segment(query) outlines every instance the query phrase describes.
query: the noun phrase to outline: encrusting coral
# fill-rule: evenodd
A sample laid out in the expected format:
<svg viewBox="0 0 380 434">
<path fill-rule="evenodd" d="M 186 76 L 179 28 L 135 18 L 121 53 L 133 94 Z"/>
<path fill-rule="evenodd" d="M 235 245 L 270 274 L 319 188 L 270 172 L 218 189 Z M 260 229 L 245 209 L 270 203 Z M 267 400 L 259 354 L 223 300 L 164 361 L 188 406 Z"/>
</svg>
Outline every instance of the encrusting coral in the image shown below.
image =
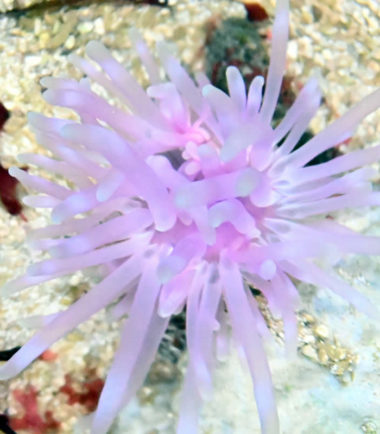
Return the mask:
<svg viewBox="0 0 380 434">
<path fill-rule="evenodd" d="M 30 154 L 19 156 L 23 163 L 35 165 L 68 180 L 66 187 L 13 167 L 10 172 L 27 187 L 42 193 L 24 198 L 29 206 L 51 208 L 53 225 L 32 231 L 30 237 L 35 248 L 49 252 L 52 258 L 32 265 L 25 275 L 7 284 L 1 291 L 11 296 L 26 288 L 92 266 L 102 265 L 105 277 L 67 310 L 32 321 L 41 329 L 0 369 L 0 378 L 7 379 L 15 376 L 56 341 L 99 310 L 115 302 L 112 312 L 116 319 L 126 315 L 121 334 L 121 340 L 92 420 L 92 434 L 105 433 L 122 407 L 129 402 L 143 382 L 171 315 L 186 309 L 186 327 L 189 361 L 184 383 L 178 427 L 179 434 L 197 432 L 197 421 L 202 400 L 210 397 L 212 390 L 212 373 L 217 360 L 226 356 L 230 334 L 250 369 L 263 433 L 279 433 L 279 425 L 272 383 L 263 343 L 269 332 L 250 287 L 255 287 L 264 295 L 273 314 L 283 319 L 286 347 L 290 352 L 296 349 L 297 327 L 295 312 L 300 297 L 292 279 L 327 287 L 363 312 L 375 317 L 376 311 L 369 301 L 334 274 L 317 266 L 314 259 L 322 258 L 332 266 L 345 253 L 379 255 L 380 239 L 360 235 L 324 216 L 331 212 L 350 207 L 376 206 L 380 204 L 380 193 L 372 191 L 370 180 L 374 171 L 365 166 L 380 159 L 380 146 L 355 151 L 314 166 L 307 165 L 315 156 L 347 139 L 361 120 L 380 106 L 380 89 L 369 95 L 299 149 L 294 148 L 320 104 L 321 97 L 316 79 L 310 79 L 277 127 L 270 127 L 285 68 L 289 7 L 287 0 L 278 0 L 272 36 L 272 53 L 264 91 L 264 77 L 256 76 L 247 90 L 236 67 L 227 68 L 228 95 L 212 85 L 199 73 L 194 81 L 162 43 L 156 50 L 165 75 L 135 30 L 130 35 L 152 84 L 145 91 L 100 43 L 92 42 L 85 49 L 90 61 L 72 55 L 71 60 L 88 78 L 78 81 L 60 78 L 44 78 L 42 83 L 47 89 L 43 96 L 49 103 L 73 109 L 79 116 L 77 121 L 45 117 L 34 113 L 29 118 L 38 141 L 50 151 L 52 157 Z M 110 104 L 91 89 L 91 79 L 123 103 L 123 109 Z"/>
</svg>

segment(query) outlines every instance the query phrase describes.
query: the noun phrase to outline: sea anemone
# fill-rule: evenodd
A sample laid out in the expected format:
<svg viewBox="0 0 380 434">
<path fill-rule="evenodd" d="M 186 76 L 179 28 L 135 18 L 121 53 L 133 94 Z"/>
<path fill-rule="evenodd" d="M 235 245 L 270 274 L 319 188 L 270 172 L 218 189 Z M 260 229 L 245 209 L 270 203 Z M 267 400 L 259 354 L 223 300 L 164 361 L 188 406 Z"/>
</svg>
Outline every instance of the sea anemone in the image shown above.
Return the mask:
<svg viewBox="0 0 380 434">
<path fill-rule="evenodd" d="M 292 280 L 327 287 L 363 312 L 375 316 L 375 309 L 367 299 L 335 275 L 332 266 L 346 253 L 380 255 L 380 239 L 358 234 L 326 217 L 328 213 L 346 208 L 380 205 L 380 194 L 371 190 L 372 169 L 363 166 L 380 159 L 380 146 L 355 151 L 311 167 L 308 162 L 321 153 L 349 138 L 360 121 L 380 106 L 380 89 L 369 95 L 299 149 L 294 148 L 319 106 L 321 97 L 316 79 L 309 80 L 283 119 L 274 129 L 271 125 L 285 68 L 289 8 L 287 0 L 278 0 L 273 30 L 271 59 L 264 90 L 264 77 L 256 76 L 247 90 L 239 72 L 234 66 L 227 69 L 228 94 L 211 85 L 202 73 L 192 79 L 163 43 L 156 47 L 162 71 L 135 29 L 130 36 L 152 83 L 145 91 L 99 42 L 90 42 L 85 50 L 90 61 L 73 55 L 70 60 L 88 77 L 80 81 L 58 78 L 43 78 L 44 97 L 49 103 L 73 109 L 79 116 L 79 121 L 51 118 L 33 113 L 28 117 L 38 141 L 50 151 L 52 157 L 30 154 L 21 156 L 22 162 L 40 167 L 68 179 L 65 186 L 12 167 L 11 173 L 27 187 L 43 194 L 26 196 L 25 203 L 34 207 L 51 208 L 52 225 L 33 231 L 31 236 L 35 248 L 49 252 L 52 258 L 32 265 L 25 275 L 7 284 L 2 292 L 12 295 L 28 287 L 93 266 L 101 266 L 105 277 L 68 309 L 40 319 L 41 328 L 0 370 L 0 378 L 7 379 L 15 376 L 56 341 L 99 310 L 114 303 L 114 317 L 126 317 L 122 326 L 121 339 L 92 420 L 92 434 L 105 433 L 120 410 L 129 402 L 143 382 L 171 316 L 186 309 L 186 328 L 189 359 L 182 396 L 178 428 L 179 434 L 196 432 L 201 401 L 210 397 L 212 390 L 212 373 L 217 360 L 225 356 L 230 334 L 250 370 L 263 433 L 279 433 L 279 425 L 270 373 L 262 342 L 269 332 L 252 291 L 253 286 L 264 295 L 272 312 L 283 319 L 286 349 L 295 351 L 297 336 L 296 308 L 300 297 Z M 91 89 L 91 79 L 121 103 L 113 106 Z M 332 267 L 327 271 L 315 263 L 320 258 Z"/>
</svg>

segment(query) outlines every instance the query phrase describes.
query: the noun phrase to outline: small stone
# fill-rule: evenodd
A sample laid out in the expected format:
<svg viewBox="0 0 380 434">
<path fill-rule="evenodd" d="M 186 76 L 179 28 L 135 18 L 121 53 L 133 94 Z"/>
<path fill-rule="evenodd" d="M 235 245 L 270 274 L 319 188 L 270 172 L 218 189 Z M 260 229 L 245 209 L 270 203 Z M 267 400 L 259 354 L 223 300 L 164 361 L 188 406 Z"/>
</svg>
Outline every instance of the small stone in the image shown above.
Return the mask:
<svg viewBox="0 0 380 434">
<path fill-rule="evenodd" d="M 311 314 L 307 313 L 303 313 L 302 315 L 302 319 L 305 324 L 313 324 L 315 321 L 314 317 Z"/>
<path fill-rule="evenodd" d="M 308 335 L 302 336 L 301 341 L 306 344 L 314 344 L 316 342 L 316 338 L 311 334 L 306 334 Z"/>
<path fill-rule="evenodd" d="M 314 20 L 314 18 L 312 14 L 309 10 L 303 9 L 301 14 L 302 16 L 302 18 L 306 24 L 312 24 Z"/>
<path fill-rule="evenodd" d="M 340 347 L 335 347 L 337 346 L 329 344 L 327 345 L 326 346 L 326 350 L 329 357 L 335 362 L 342 360 L 346 357 L 346 350 Z"/>
<path fill-rule="evenodd" d="M 70 306 L 72 303 L 73 302 L 72 297 L 68 297 L 66 294 L 60 301 L 60 303 L 63 305 L 61 306 L 67 307 L 65 306 Z"/>
<path fill-rule="evenodd" d="M 327 327 L 324 325 L 318 325 L 313 328 L 314 335 L 315 334 L 318 338 L 323 339 L 327 339 L 329 335 L 329 331 Z"/>
<path fill-rule="evenodd" d="M 343 375 L 347 370 L 349 366 L 349 362 L 347 361 L 340 361 L 332 366 L 330 370 L 332 374 L 339 376 Z"/>
<path fill-rule="evenodd" d="M 346 359 L 347 353 L 346 349 L 339 347 L 336 349 L 336 353 L 338 360 L 342 360 Z"/>
<path fill-rule="evenodd" d="M 329 358 L 326 350 L 323 345 L 318 350 L 318 358 L 321 364 L 323 365 L 327 365 L 329 360 Z"/>
<path fill-rule="evenodd" d="M 102 17 L 98 17 L 94 22 L 94 31 L 99 35 L 104 35 L 105 33 L 105 28 L 104 21 Z"/>
<path fill-rule="evenodd" d="M 74 48 L 75 44 L 75 37 L 72 35 L 70 35 L 67 39 L 64 45 L 66 49 L 70 50 Z"/>
<path fill-rule="evenodd" d="M 306 345 L 301 348 L 301 353 L 306 357 L 314 361 L 316 361 L 318 360 L 318 356 L 316 350 L 310 345 Z"/>
<path fill-rule="evenodd" d="M 46 48 L 48 45 L 50 38 L 49 33 L 47 32 L 42 32 L 39 36 L 39 43 L 41 48 Z"/>
<path fill-rule="evenodd" d="M 83 341 L 83 334 L 82 334 L 77 330 L 75 330 L 69 334 L 66 339 L 67 339 L 68 342 L 74 343 Z"/>
<path fill-rule="evenodd" d="M 137 396 L 141 404 L 149 404 L 153 403 L 155 394 L 154 389 L 148 386 L 144 386 L 138 391 Z"/>
<path fill-rule="evenodd" d="M 298 46 L 297 41 L 293 40 L 291 40 L 290 42 L 289 40 L 287 54 L 289 58 L 289 59 L 296 60 L 298 56 Z"/>
<path fill-rule="evenodd" d="M 153 364 L 151 370 L 149 374 L 149 380 L 153 383 L 166 382 L 170 382 L 175 380 L 178 374 L 178 370 L 171 362 L 167 361 L 158 361 Z"/>
<path fill-rule="evenodd" d="M 78 25 L 78 31 L 80 34 L 84 34 L 88 33 L 92 31 L 94 27 L 94 25 L 93 23 L 88 21 L 84 21 Z"/>
</svg>

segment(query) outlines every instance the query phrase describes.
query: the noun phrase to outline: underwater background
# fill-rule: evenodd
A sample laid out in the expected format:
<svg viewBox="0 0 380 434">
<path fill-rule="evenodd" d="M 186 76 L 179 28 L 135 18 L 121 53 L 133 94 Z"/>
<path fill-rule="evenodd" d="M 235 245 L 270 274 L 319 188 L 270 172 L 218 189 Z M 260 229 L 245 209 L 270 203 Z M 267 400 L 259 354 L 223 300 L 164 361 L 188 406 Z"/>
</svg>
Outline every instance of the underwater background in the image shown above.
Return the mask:
<svg viewBox="0 0 380 434">
<path fill-rule="evenodd" d="M 48 105 L 41 97 L 41 78 L 47 76 L 80 78 L 80 74 L 67 60 L 72 51 L 83 56 L 85 44 L 92 40 L 100 40 L 143 85 L 147 82 L 136 53 L 132 51 L 128 30 L 137 27 L 152 50 L 156 41 L 168 40 L 189 72 L 205 71 L 214 84 L 225 89 L 224 72 L 228 65 L 236 65 L 248 81 L 267 70 L 275 1 L 251 2 L 219 0 L 125 1 L 110 2 L 96 1 L 0 0 L 0 199 L 0 285 L 23 273 L 31 263 L 45 259 L 25 244 L 27 229 L 46 226 L 50 219 L 49 212 L 23 206 L 17 201 L 27 192 L 8 178 L 7 169 L 12 165 L 23 166 L 17 159 L 18 153 L 43 152 L 27 125 L 27 112 L 34 111 L 57 117 L 70 116 L 70 111 Z M 299 341 L 297 357 L 290 360 L 284 355 L 282 324 L 270 314 L 259 293 L 257 299 L 276 341 L 267 351 L 275 388 L 282 434 L 380 433 L 380 342 L 378 325 L 323 288 L 317 289 L 302 283 L 299 287 L 303 304 L 298 312 Z M 290 5 L 290 38 L 287 54 L 287 68 L 276 116 L 280 120 L 308 77 L 316 77 L 325 98 L 307 134 L 311 137 L 380 85 L 380 6 L 376 0 L 291 0 Z M 120 324 L 109 321 L 109 312 L 103 310 L 54 345 L 18 377 L 0 384 L 0 431 L 37 434 L 86 432 L 77 422 L 80 417 L 94 410 L 118 341 Z M 175 432 L 180 388 L 186 361 L 186 349 L 184 316 L 180 314 L 172 320 L 146 381 L 135 399 L 120 415 L 109 433 L 154 434 Z M 204 404 L 199 431 L 206 434 L 250 434 L 261 433 L 249 375 L 234 352 L 216 370 L 213 400 Z M 22 292 L 14 297 L 0 300 L 0 350 L 11 350 L 24 344 L 34 332 L 19 318 L 52 313 L 67 307 L 88 291 L 99 276 L 92 272 L 59 279 Z M 351 255 L 336 265 L 337 273 L 368 297 L 376 306 L 380 306 L 380 258 Z M 353 137 L 333 151 L 341 153 L 378 144 L 380 135 L 380 114 L 378 110 L 363 121 Z M 363 234 L 380 235 L 380 210 L 374 208 L 335 214 L 336 220 Z M 378 176 L 373 181 L 376 190 L 380 181 L 379 166 L 375 164 Z"/>
</svg>

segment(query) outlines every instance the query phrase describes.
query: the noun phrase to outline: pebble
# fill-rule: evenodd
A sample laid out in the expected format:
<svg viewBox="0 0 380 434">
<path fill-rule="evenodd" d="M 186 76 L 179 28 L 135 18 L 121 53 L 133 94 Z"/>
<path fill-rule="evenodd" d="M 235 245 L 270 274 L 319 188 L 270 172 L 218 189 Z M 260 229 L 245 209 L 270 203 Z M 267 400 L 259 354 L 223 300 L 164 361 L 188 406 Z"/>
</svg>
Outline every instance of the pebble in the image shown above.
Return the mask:
<svg viewBox="0 0 380 434">
<path fill-rule="evenodd" d="M 153 403 L 156 392 L 155 391 L 152 387 L 147 386 L 143 386 L 138 392 L 137 395 L 139 400 L 142 405 L 151 404 Z"/>
<path fill-rule="evenodd" d="M 336 347 L 336 346 L 329 344 L 328 343 L 325 347 L 327 353 L 330 359 L 331 359 L 335 362 L 341 360 L 345 357 L 346 354 L 344 350 Z"/>
<path fill-rule="evenodd" d="M 326 350 L 323 346 L 322 346 L 318 348 L 318 358 L 321 364 L 323 365 L 327 365 L 329 360 L 329 357 Z"/>
<path fill-rule="evenodd" d="M 344 372 L 346 372 L 349 366 L 349 362 L 347 361 L 343 361 L 332 365 L 330 369 L 331 373 L 332 373 L 335 375 L 340 376 L 344 374 Z"/>
<path fill-rule="evenodd" d="M 174 364 L 169 361 L 163 360 L 155 362 L 152 366 L 148 376 L 149 380 L 152 384 L 163 382 L 172 382 L 178 377 L 179 373 L 178 368 Z"/>
<path fill-rule="evenodd" d="M 317 361 L 318 359 L 318 355 L 314 347 L 310 345 L 304 345 L 301 349 L 301 353 L 308 358 L 312 360 Z"/>
<path fill-rule="evenodd" d="M 76 41 L 74 36 L 72 35 L 70 35 L 65 42 L 64 45 L 66 49 L 70 50 L 74 48 L 75 44 Z"/>
<path fill-rule="evenodd" d="M 315 335 L 319 338 L 324 339 L 328 338 L 329 334 L 329 331 L 327 327 L 321 324 L 314 327 L 313 331 Z"/>
<path fill-rule="evenodd" d="M 94 25 L 92 22 L 86 21 L 84 22 L 83 22 L 78 25 L 78 29 L 79 33 L 83 35 L 84 34 L 91 32 L 93 29 Z"/>
</svg>

